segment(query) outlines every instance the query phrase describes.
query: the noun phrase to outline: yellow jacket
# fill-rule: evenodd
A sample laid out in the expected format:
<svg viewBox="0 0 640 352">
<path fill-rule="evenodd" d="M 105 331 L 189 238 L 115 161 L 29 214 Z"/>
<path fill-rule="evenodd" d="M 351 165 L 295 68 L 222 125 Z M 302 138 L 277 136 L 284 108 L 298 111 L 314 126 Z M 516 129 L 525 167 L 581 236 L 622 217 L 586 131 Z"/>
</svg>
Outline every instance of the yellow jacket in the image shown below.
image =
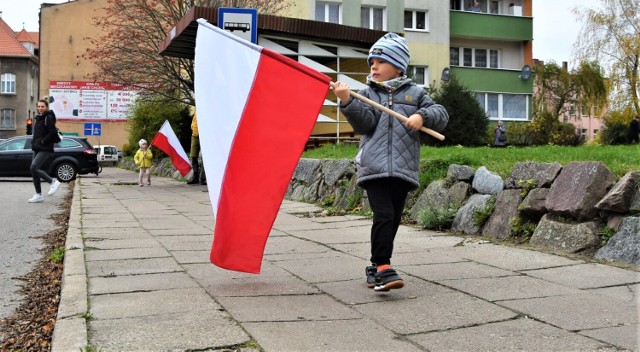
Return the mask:
<svg viewBox="0 0 640 352">
<path fill-rule="evenodd" d="M 152 160 L 153 156 L 150 148 L 149 148 L 145 151 L 144 151 L 140 148 L 136 153 L 134 157 L 134 161 L 137 166 L 141 168 L 150 168 L 152 165 Z"/>
<path fill-rule="evenodd" d="M 191 125 L 192 132 L 192 136 L 196 137 L 200 136 L 199 135 L 197 120 L 197 113 L 194 113 Z"/>
</svg>

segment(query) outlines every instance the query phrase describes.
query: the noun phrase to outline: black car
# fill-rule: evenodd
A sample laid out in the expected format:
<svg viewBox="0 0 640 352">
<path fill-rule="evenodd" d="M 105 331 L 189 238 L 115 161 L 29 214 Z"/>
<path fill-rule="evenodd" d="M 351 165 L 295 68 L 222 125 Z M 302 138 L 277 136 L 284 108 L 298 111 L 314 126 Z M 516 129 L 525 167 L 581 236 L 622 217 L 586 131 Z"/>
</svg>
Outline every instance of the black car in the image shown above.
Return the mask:
<svg viewBox="0 0 640 352">
<path fill-rule="evenodd" d="M 44 166 L 48 174 L 62 182 L 68 182 L 76 178 L 77 175 L 89 174 L 93 173 L 97 175 L 99 172 L 99 167 L 95 150 L 86 138 L 68 136 L 64 136 L 62 141 L 54 145 L 54 153 Z M 31 147 L 32 135 L 16 137 L 0 142 L 0 177 L 15 176 L 31 176 L 30 167 L 33 154 Z"/>
</svg>

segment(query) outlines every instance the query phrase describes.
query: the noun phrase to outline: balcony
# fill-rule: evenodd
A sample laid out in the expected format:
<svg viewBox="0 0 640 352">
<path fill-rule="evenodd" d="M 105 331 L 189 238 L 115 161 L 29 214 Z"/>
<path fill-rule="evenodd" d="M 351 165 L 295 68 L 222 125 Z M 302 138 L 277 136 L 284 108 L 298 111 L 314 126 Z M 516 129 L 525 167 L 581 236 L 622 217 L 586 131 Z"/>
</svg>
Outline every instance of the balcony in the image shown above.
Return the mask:
<svg viewBox="0 0 640 352">
<path fill-rule="evenodd" d="M 451 66 L 451 74 L 455 76 L 461 82 L 470 89 L 474 91 L 493 92 L 506 92 L 516 94 L 533 94 L 533 76 L 525 81 L 519 78 L 521 70 L 495 69 Z"/>
<path fill-rule="evenodd" d="M 462 11 L 450 11 L 450 36 L 458 38 L 468 38 L 510 41 L 529 41 L 533 39 L 533 18 L 507 15 L 499 15 Z"/>
</svg>

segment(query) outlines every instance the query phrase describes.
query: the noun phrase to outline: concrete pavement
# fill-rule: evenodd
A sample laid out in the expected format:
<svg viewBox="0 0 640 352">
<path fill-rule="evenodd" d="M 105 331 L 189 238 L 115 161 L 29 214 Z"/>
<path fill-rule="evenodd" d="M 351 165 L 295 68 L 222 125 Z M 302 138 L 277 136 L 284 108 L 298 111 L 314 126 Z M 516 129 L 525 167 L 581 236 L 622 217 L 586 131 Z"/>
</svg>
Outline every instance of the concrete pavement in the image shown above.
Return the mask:
<svg viewBox="0 0 640 352">
<path fill-rule="evenodd" d="M 260 276 L 223 270 L 209 263 L 213 218 L 205 186 L 192 186 L 167 178 L 153 177 L 153 186 L 137 187 L 135 172 L 106 167 L 100 177 L 77 180 L 68 231 L 61 300 L 51 351 L 76 351 L 87 346 L 103 351 L 516 351 L 640 351 L 639 326 L 640 272 L 620 268 L 402 226 L 396 239 L 393 264 L 406 281 L 405 289 L 378 294 L 364 285 L 364 269 L 368 260 L 370 219 L 356 216 L 307 217 L 320 209 L 310 204 L 284 201 L 268 241 Z"/>
</svg>

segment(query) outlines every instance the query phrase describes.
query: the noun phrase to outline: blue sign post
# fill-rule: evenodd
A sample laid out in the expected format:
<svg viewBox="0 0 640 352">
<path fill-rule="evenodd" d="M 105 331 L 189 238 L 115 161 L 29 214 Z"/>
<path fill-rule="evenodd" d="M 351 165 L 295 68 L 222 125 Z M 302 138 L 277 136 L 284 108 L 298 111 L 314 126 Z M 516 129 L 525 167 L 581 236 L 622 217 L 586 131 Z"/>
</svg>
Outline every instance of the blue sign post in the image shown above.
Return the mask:
<svg viewBox="0 0 640 352">
<path fill-rule="evenodd" d="M 218 27 L 255 44 L 257 44 L 257 20 L 258 16 L 257 9 L 237 8 L 218 8 Z"/>
<path fill-rule="evenodd" d="M 101 136 L 101 123 L 85 123 L 84 126 L 84 135 L 87 136 Z"/>
</svg>

